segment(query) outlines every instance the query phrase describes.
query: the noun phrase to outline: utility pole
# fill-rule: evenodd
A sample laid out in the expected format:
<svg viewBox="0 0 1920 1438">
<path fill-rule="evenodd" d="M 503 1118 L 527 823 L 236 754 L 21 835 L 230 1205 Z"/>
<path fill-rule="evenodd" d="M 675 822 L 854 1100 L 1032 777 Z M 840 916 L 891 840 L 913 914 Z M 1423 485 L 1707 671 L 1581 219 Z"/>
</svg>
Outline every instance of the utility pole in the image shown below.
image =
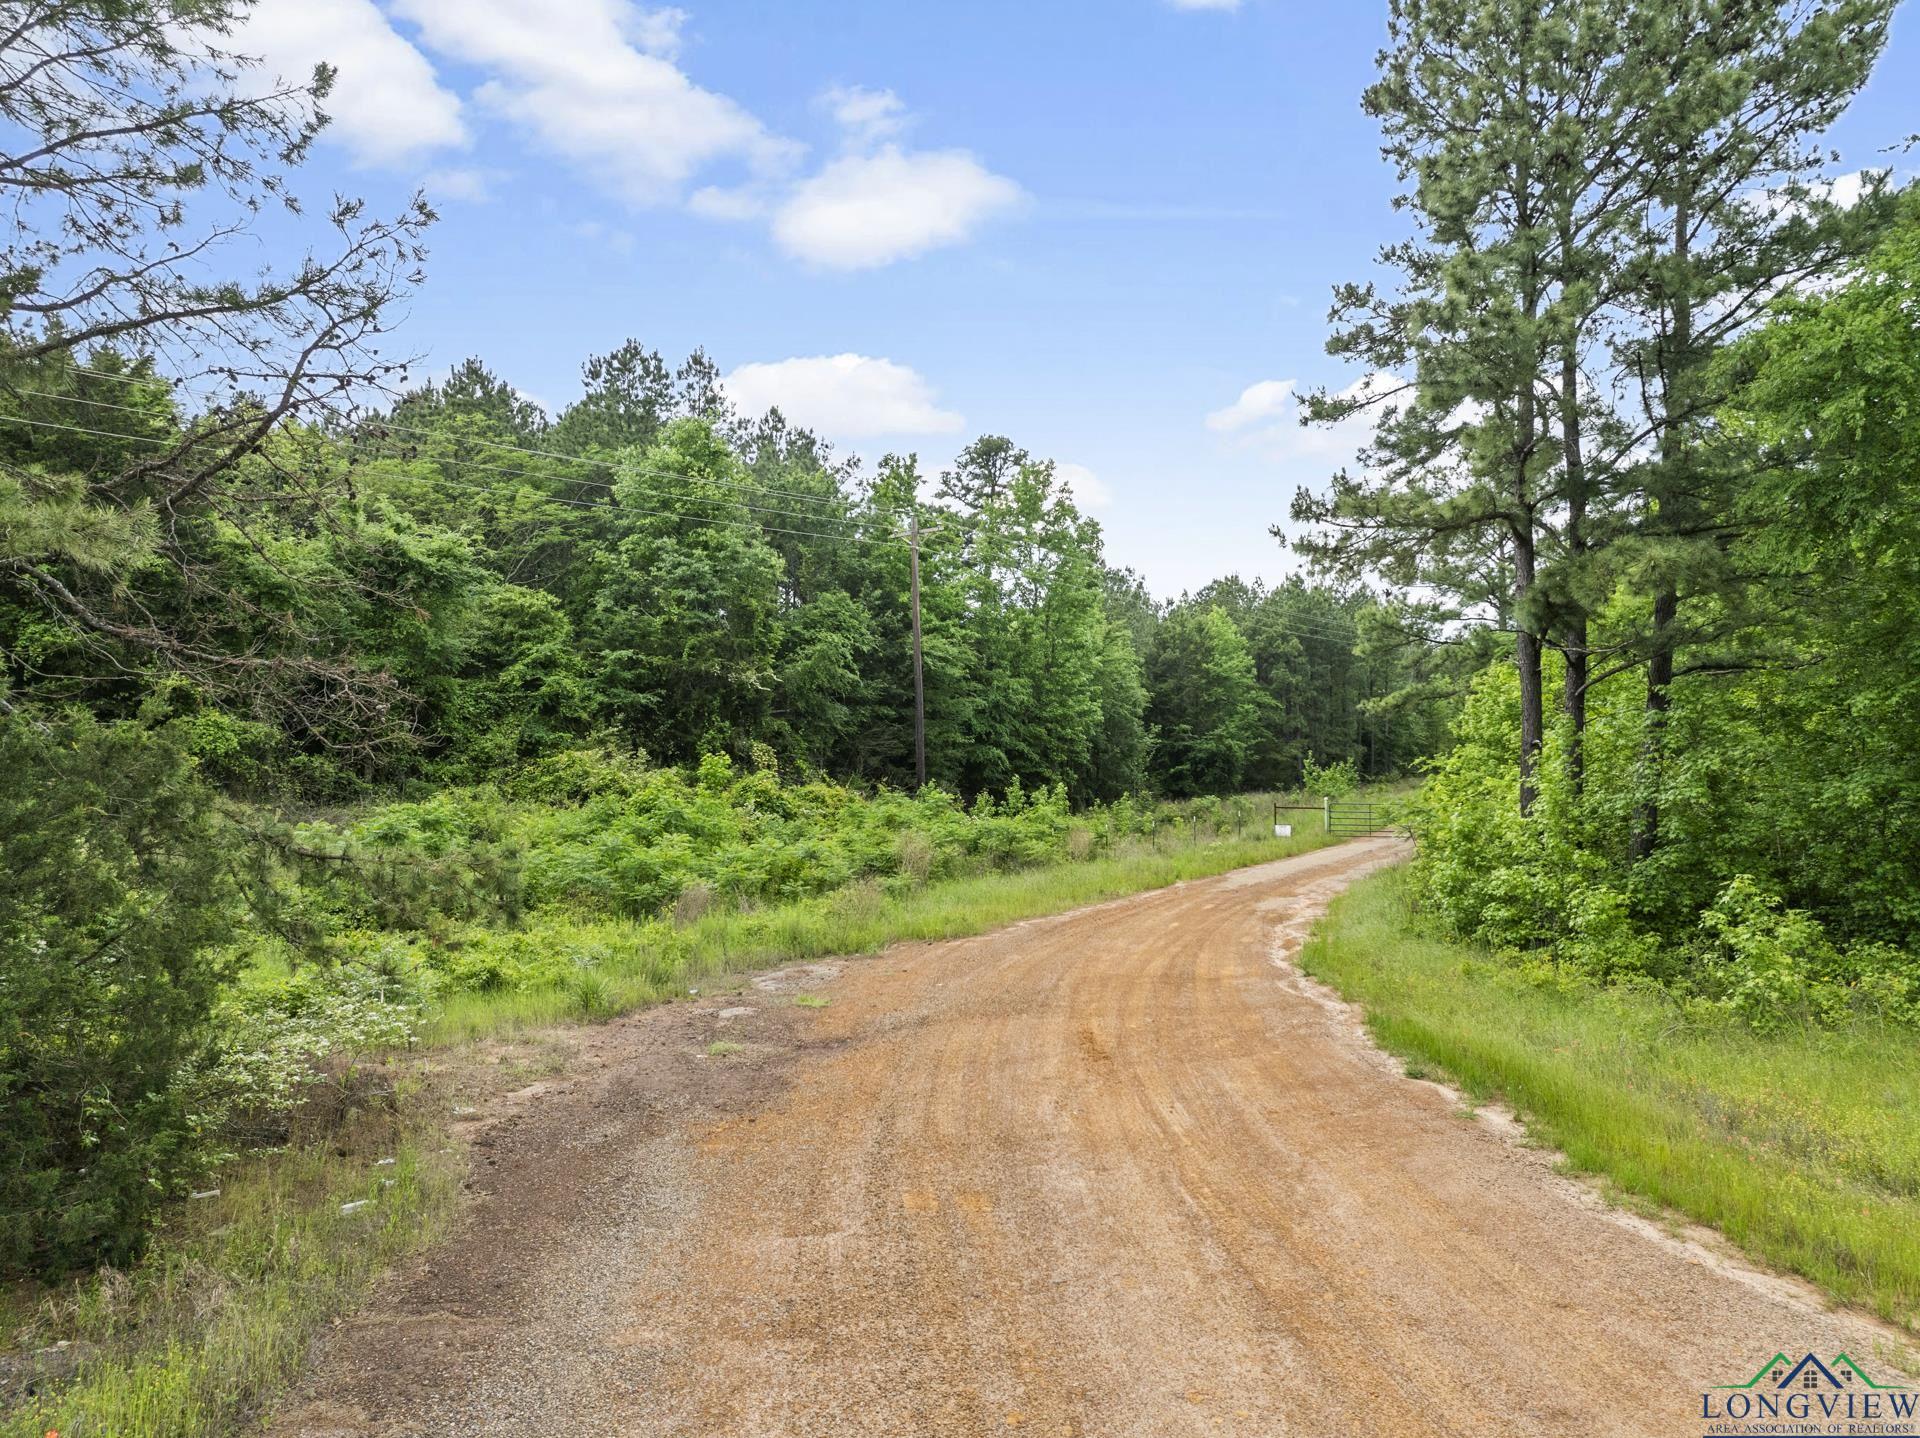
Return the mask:
<svg viewBox="0 0 1920 1438">
<path fill-rule="evenodd" d="M 910 580 L 913 663 L 915 757 L 917 785 L 923 788 L 927 782 L 924 690 L 922 649 L 920 578 L 920 529 L 916 502 L 910 514 Z"/>
</svg>

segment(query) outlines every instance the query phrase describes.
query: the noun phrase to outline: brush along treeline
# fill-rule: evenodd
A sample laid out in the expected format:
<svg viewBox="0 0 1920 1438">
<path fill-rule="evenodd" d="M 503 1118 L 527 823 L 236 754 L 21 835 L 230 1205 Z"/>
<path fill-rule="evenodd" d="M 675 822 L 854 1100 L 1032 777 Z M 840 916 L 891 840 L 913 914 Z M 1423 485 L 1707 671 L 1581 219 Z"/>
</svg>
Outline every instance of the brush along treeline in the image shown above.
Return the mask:
<svg viewBox="0 0 1920 1438">
<path fill-rule="evenodd" d="M 141 1250 L 157 1207 L 236 1154 L 289 1141 L 306 1106 L 386 1092 L 369 1062 L 418 1041 L 575 1016 L 592 1018 L 676 994 L 710 970 L 978 929 L 954 904 L 1017 917 L 1183 876 L 1179 852 L 1243 862 L 1292 847 L 1225 842 L 1266 833 L 1272 811 L 1264 798 L 1133 800 L 1074 809 L 1061 785 L 962 799 L 933 785 L 914 793 L 809 780 L 783 783 L 764 745 L 744 763 L 710 754 L 691 768 L 658 768 L 636 753 L 564 751 L 508 769 L 500 783 L 458 787 L 297 819 L 213 791 L 190 759 L 132 726 L 73 721 L 57 746 L 1 750 L 0 807 L 8 821 L 3 895 L 27 955 L 10 969 L 12 1081 L 0 1143 L 8 1158 L 5 1260 L 14 1268 L 58 1272 L 99 1257 L 122 1263 Z M 1091 875 L 1032 895 L 967 890 L 964 881 L 1065 866 Z"/>
<path fill-rule="evenodd" d="M 431 208 L 418 197 L 389 217 L 343 196 L 310 228 L 299 217 L 298 167 L 325 123 L 334 71 L 280 84 L 240 52 L 245 0 L 34 7 L 0 38 L 0 108 L 17 135 L 0 164 L 7 206 L 0 307 L 0 1271 L 52 1272 L 137 1252 L 152 1212 L 240 1120 L 270 1131 L 295 1048 L 341 1053 L 408 1026 L 380 1007 L 399 980 L 463 992 L 547 985 L 614 938 L 520 928 L 562 914 L 644 929 L 670 950 L 662 909 L 782 902 L 847 883 L 1034 862 L 1126 828 L 1126 795 L 1192 796 L 1294 784 L 1310 760 L 1391 775 L 1438 741 L 1444 698 L 1377 710 L 1374 701 L 1428 676 L 1434 655 L 1370 646 L 1388 611 L 1361 586 L 1217 584 L 1168 606 L 1107 560 L 1100 531 L 1052 463 L 999 436 L 977 439 L 935 480 L 904 454 L 866 470 L 778 415 L 736 414 L 703 352 L 674 368 L 637 341 L 586 362 L 580 397 L 550 417 L 478 361 L 421 385 L 393 358 L 387 331 L 424 273 Z M 698 769 L 679 777 L 621 761 L 580 761 L 626 785 L 543 807 L 509 781 L 583 749 Z M 916 518 L 928 776 L 939 793 L 917 790 L 912 533 Z M 262 269 L 254 217 L 280 210 L 304 257 Z M 295 979 L 259 997 L 262 950 L 295 967 Z M 579 976 L 581 1009 L 613 1002 Z M 1120 805 L 1075 825 L 1068 806 Z"/>
<path fill-rule="evenodd" d="M 1751 334 L 1720 357 L 1713 375 L 1728 396 L 1718 412 L 1713 459 L 1726 473 L 1723 562 L 1740 583 L 1688 596 L 1695 652 L 1651 711 L 1619 662 L 1614 679 L 1591 686 L 1578 727 L 1564 711 L 1545 729 L 1525 809 L 1513 801 L 1524 720 L 1519 677 L 1507 666 L 1480 675 L 1456 725 L 1454 748 L 1435 763 L 1412 820 L 1423 841 L 1414 880 L 1422 911 L 1448 932 L 1605 980 L 1663 984 L 1695 1016 L 1730 1015 L 1760 1030 L 1884 1017 L 1906 1025 L 1920 1019 L 1920 679 L 1920 414 L 1910 400 L 1920 381 L 1913 317 L 1920 304 L 1920 197 L 1907 193 L 1877 247 L 1822 291 L 1779 298 Z M 1641 595 L 1625 582 L 1591 616 L 1592 640 L 1633 653 Z M 1550 656 L 1543 673 L 1555 685 L 1572 683 L 1563 660 Z"/>
<path fill-rule="evenodd" d="M 1320 526 L 1305 544 L 1330 572 L 1422 586 L 1437 617 L 1498 629 L 1505 654 L 1480 676 L 1418 806 L 1415 892 L 1427 920 L 1530 962 L 1663 987 L 1692 1015 L 1769 1027 L 1883 1014 L 1907 1022 L 1920 994 L 1920 448 L 1920 192 L 1881 169 L 1836 176 L 1824 137 L 1868 78 L 1886 42 L 1891 0 L 1784 5 L 1395 3 L 1380 77 L 1363 98 L 1401 175 L 1413 236 L 1383 253 L 1392 284 L 1342 289 L 1331 348 L 1378 367 L 1374 382 L 1315 404 L 1320 419 L 1372 411 L 1380 419 L 1362 465 L 1297 501 L 1296 516 Z"/>
</svg>

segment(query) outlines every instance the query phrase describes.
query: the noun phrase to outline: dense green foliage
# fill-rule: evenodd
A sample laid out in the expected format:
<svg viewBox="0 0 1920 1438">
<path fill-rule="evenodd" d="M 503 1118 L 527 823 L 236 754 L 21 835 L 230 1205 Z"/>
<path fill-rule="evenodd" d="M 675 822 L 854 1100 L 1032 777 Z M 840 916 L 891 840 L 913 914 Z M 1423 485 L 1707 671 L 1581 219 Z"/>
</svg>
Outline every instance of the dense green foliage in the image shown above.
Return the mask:
<svg viewBox="0 0 1920 1438">
<path fill-rule="evenodd" d="M 140 1246 L 139 1205 L 126 1202 L 128 1192 L 164 1191 L 193 1163 L 188 1105 L 175 1077 L 192 1061 L 221 973 L 201 956 L 224 934 L 228 863 L 205 791 L 185 757 L 128 726 L 105 726 L 81 719 L 44 733 L 18 724 L 0 726 L 0 1076 L 0 1268 L 62 1267 L 96 1254 L 117 1260 Z"/>
<path fill-rule="evenodd" d="M 994 438 L 976 442 L 940 480 L 946 504 L 919 503 L 912 459 L 888 459 L 871 482 L 774 414 L 756 423 L 690 412 L 700 392 L 679 388 L 633 416 L 623 444 L 574 457 L 552 447 L 599 413 L 594 433 L 612 435 L 611 397 L 591 391 L 550 426 L 527 417 L 509 387 L 473 364 L 343 432 L 288 428 L 215 482 L 206 507 L 174 519 L 179 554 L 130 569 L 115 563 L 111 534 L 101 567 L 48 551 L 34 561 L 92 616 L 136 612 L 191 653 L 138 644 L 141 635 L 51 622 L 26 594 L 0 614 L 14 700 L 120 717 L 189 716 L 181 735 L 212 777 L 236 794 L 298 802 L 348 801 L 409 784 L 474 781 L 518 761 L 586 743 L 610 743 L 672 764 L 768 749 L 791 771 L 902 785 L 914 781 L 907 513 L 919 504 L 929 779 L 961 794 L 1063 783 L 1077 804 L 1155 788 L 1186 794 L 1297 782 L 1301 760 L 1354 758 L 1368 775 L 1391 774 L 1431 747 L 1440 728 L 1428 703 L 1398 725 L 1368 708 L 1405 684 L 1419 663 L 1387 650 L 1360 658 L 1372 599 L 1294 585 L 1271 591 L 1230 581 L 1166 607 L 1104 563 L 1099 526 L 1079 512 L 1051 467 Z M 68 483 L 68 506 L 96 520 L 69 475 L 112 462 L 88 436 L 6 432 L 22 503 L 39 515 Z M 195 661 L 236 648 L 284 661 L 266 671 Z M 1237 650 L 1246 674 L 1223 689 L 1211 644 Z"/>
<path fill-rule="evenodd" d="M 333 873 L 173 890 L 183 982 L 162 1014 L 178 1061 L 255 1019 L 212 1010 L 220 970 L 259 949 L 225 941 L 239 925 L 297 958 L 358 964 L 399 962 L 453 988 L 558 982 L 598 943 L 520 922 L 568 906 L 621 923 L 656 923 L 695 884 L 726 904 L 783 902 L 898 868 L 894 845 L 910 830 L 931 873 L 1062 858 L 1070 809 L 1106 804 L 1087 832 L 1127 825 L 1132 795 L 1224 793 L 1300 779 L 1303 762 L 1352 760 L 1371 777 L 1403 768 L 1442 732 L 1426 700 L 1395 724 L 1367 706 L 1405 682 L 1410 660 L 1360 654 L 1373 599 L 1295 585 L 1271 592 L 1232 583 L 1164 608 L 1103 562 L 1100 535 L 1046 465 L 995 439 L 977 442 L 942 479 L 946 504 L 919 504 L 930 787 L 914 789 L 907 513 L 918 501 L 912 460 L 889 460 L 871 484 L 773 414 L 752 425 L 714 408 L 697 356 L 653 407 L 594 391 L 550 426 L 476 364 L 353 425 L 280 424 L 169 512 L 162 542 L 148 512 L 94 495 L 83 477 L 124 463 L 116 440 L 59 429 L 0 433 L 13 488 L 0 491 L 20 583 L 0 588 L 10 730 L 95 724 L 119 738 L 101 757 L 103 783 L 157 766 L 195 796 L 215 827 L 169 831 L 217 870 L 266 853 Z M 185 1151 L 190 1109 L 174 1084 L 125 1129 Z M 471 929 L 451 942 L 351 945 L 341 932 L 455 924 Z M 136 370 L 125 388 L 148 396 L 140 423 L 173 434 L 194 425 Z M 147 1083 L 155 1075 L 92 1045 L 86 1084 Z M 140 1213 L 170 1185 L 149 1162 L 117 1222 L 137 1234 Z M 28 989 L 40 958 L 26 906 L 6 953 Z M 344 805 L 373 811 L 333 830 L 277 817 Z M 575 457 L 553 447 L 585 431 L 627 443 Z M 66 793 L 23 747 L 19 781 Z M 13 1091 L 30 1102 L 40 1050 L 25 1050 Z M 128 962 L 134 939 L 101 933 L 103 964 Z M 112 879 L 146 897 L 145 854 Z M 84 894 L 38 893 L 57 922 Z M 101 354 L 74 383 L 127 369 Z M 316 1035 L 282 1014 L 275 1033 Z"/>
<path fill-rule="evenodd" d="M 1920 416 L 1909 399 L 1920 379 L 1920 213 L 1910 197 L 1884 241 L 1859 269 L 1830 290 L 1780 299 L 1768 321 L 1721 358 L 1729 391 L 1719 443 L 1745 464 L 1728 561 L 1744 575 L 1739 624 L 1698 665 L 1678 674 L 1661 723 L 1666 762 L 1648 767 L 1648 712 L 1626 685 L 1597 686 L 1585 721 L 1582 767 L 1570 764 L 1571 727 L 1564 718 L 1548 731 L 1537 804 L 1524 815 L 1511 802 L 1511 766 L 1519 735 L 1517 688 L 1508 672 L 1485 674 L 1460 719 L 1460 744 L 1440 763 L 1423 799 L 1422 894 L 1452 930 L 1511 949 L 1542 949 L 1598 974 L 1650 974 L 1767 1028 L 1795 1018 L 1831 1022 L 1862 1008 L 1912 1022 L 1920 1015 L 1920 830 L 1914 820 L 1920 753 L 1911 716 L 1920 683 L 1920 535 L 1917 531 Z M 1650 790 L 1661 817 L 1660 844 L 1645 853 L 1634 844 L 1635 818 Z M 1594 620 L 1603 641 L 1631 620 L 1611 609 Z"/>
<path fill-rule="evenodd" d="M 777 414 L 737 415 L 703 352 L 674 369 L 637 341 L 586 362 L 579 399 L 551 417 L 476 360 L 415 388 L 377 342 L 423 264 L 424 202 L 382 221 L 342 198 L 303 264 L 224 282 L 256 214 L 300 207 L 289 176 L 322 126 L 333 72 L 273 85 L 229 45 L 248 0 L 26 7 L 0 44 L 0 190 L 10 197 L 0 247 L 0 882 L 0 1269 L 51 1269 L 134 1251 L 154 1210 L 214 1142 L 283 1137 L 304 1073 L 410 1034 L 428 997 L 488 990 L 565 990 L 594 1012 L 596 954 L 673 967 L 677 927 L 701 908 L 809 903 L 862 881 L 908 884 L 1099 854 L 1154 818 L 1153 800 L 1295 783 L 1314 761 L 1391 775 L 1439 741 L 1435 695 L 1405 701 L 1434 661 L 1425 649 L 1368 648 L 1380 602 L 1365 588 L 1219 586 L 1169 606 L 1106 561 L 1101 534 L 1051 464 L 998 437 L 976 440 L 936 480 L 894 455 L 868 474 Z M 918 550 L 928 784 L 915 765 L 911 567 Z"/>
<path fill-rule="evenodd" d="M 1688 0 L 1537 7 L 1495 0 L 1393 6 L 1393 45 L 1367 101 L 1406 180 L 1419 237 L 1387 253 L 1402 282 L 1391 298 L 1359 286 L 1344 292 L 1334 349 L 1412 373 L 1387 404 L 1368 468 L 1299 503 L 1301 516 L 1330 524 L 1306 545 L 1331 571 L 1426 585 L 1436 623 L 1491 619 L 1507 652 L 1480 675 L 1417 808 L 1417 891 L 1430 922 L 1529 962 L 1547 959 L 1592 977 L 1665 984 L 1696 1017 L 1733 1014 L 1759 1030 L 1866 1014 L 1920 1021 L 1920 761 L 1916 474 L 1920 474 L 1920 193 L 1868 172 L 1848 194 L 1822 180 L 1818 136 L 1864 82 L 1884 42 L 1891 3 L 1866 0 L 1733 8 Z M 1381 400 L 1371 392 L 1320 402 L 1324 418 Z"/>
<path fill-rule="evenodd" d="M 1027 793 L 1016 782 L 1000 800 L 983 793 L 970 806 L 932 785 L 916 794 L 887 789 L 865 792 L 819 780 L 785 785 L 770 768 L 739 770 L 723 756 L 709 754 L 694 771 L 652 768 L 632 757 L 570 751 L 508 771 L 504 785 L 440 790 L 430 798 L 373 805 L 343 824 L 309 820 L 279 835 L 278 911 L 300 921 L 276 947 L 288 967 L 318 958 L 385 971 L 432 993 L 562 987 L 594 971 L 610 941 L 675 970 L 681 929 L 713 908 L 747 912 L 832 893 L 861 882 L 902 893 L 935 881 L 1099 857 L 1134 839 L 1250 825 L 1254 806 L 1176 809 L 1128 800 L 1075 813 L 1060 786 Z"/>
</svg>

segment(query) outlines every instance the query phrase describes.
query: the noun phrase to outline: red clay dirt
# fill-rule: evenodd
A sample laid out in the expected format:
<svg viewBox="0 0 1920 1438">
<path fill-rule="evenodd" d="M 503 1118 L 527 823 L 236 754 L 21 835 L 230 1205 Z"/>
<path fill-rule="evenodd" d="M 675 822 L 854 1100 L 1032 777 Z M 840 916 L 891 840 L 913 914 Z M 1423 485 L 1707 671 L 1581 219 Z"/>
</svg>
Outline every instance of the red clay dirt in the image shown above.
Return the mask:
<svg viewBox="0 0 1920 1438">
<path fill-rule="evenodd" d="M 1747 1378 L 1769 1354 L 1848 1351 L 1885 1383 L 1897 1335 L 1854 1315 L 1828 1312 L 1804 1290 L 1614 1212 L 1436 1086 L 1407 1079 L 1370 1047 L 1350 1011 L 1294 972 L 1287 959 L 1332 894 L 1404 850 L 1375 838 L 945 944 L 898 946 L 874 958 L 796 968 L 589 1031 L 572 1073 L 523 1091 L 475 1136 L 474 1198 L 460 1230 L 323 1345 L 304 1391 L 271 1431 L 285 1438 L 907 1435 L 1474 1435 L 1698 1435 L 1702 1389 Z M 799 991 L 831 999 L 830 1008 L 796 1007 Z"/>
</svg>

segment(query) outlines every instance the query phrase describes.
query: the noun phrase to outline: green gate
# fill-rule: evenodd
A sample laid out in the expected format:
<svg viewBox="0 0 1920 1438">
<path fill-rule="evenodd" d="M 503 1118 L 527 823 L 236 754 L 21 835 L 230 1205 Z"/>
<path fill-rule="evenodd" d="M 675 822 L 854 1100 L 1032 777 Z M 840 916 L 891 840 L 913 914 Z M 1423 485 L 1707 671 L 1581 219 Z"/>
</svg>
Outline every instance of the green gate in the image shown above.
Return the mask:
<svg viewBox="0 0 1920 1438">
<path fill-rule="evenodd" d="M 1329 834 L 1340 837 L 1362 837 L 1384 832 L 1392 826 L 1385 813 L 1366 801 L 1328 799 L 1324 807 L 1326 829 Z"/>
</svg>

